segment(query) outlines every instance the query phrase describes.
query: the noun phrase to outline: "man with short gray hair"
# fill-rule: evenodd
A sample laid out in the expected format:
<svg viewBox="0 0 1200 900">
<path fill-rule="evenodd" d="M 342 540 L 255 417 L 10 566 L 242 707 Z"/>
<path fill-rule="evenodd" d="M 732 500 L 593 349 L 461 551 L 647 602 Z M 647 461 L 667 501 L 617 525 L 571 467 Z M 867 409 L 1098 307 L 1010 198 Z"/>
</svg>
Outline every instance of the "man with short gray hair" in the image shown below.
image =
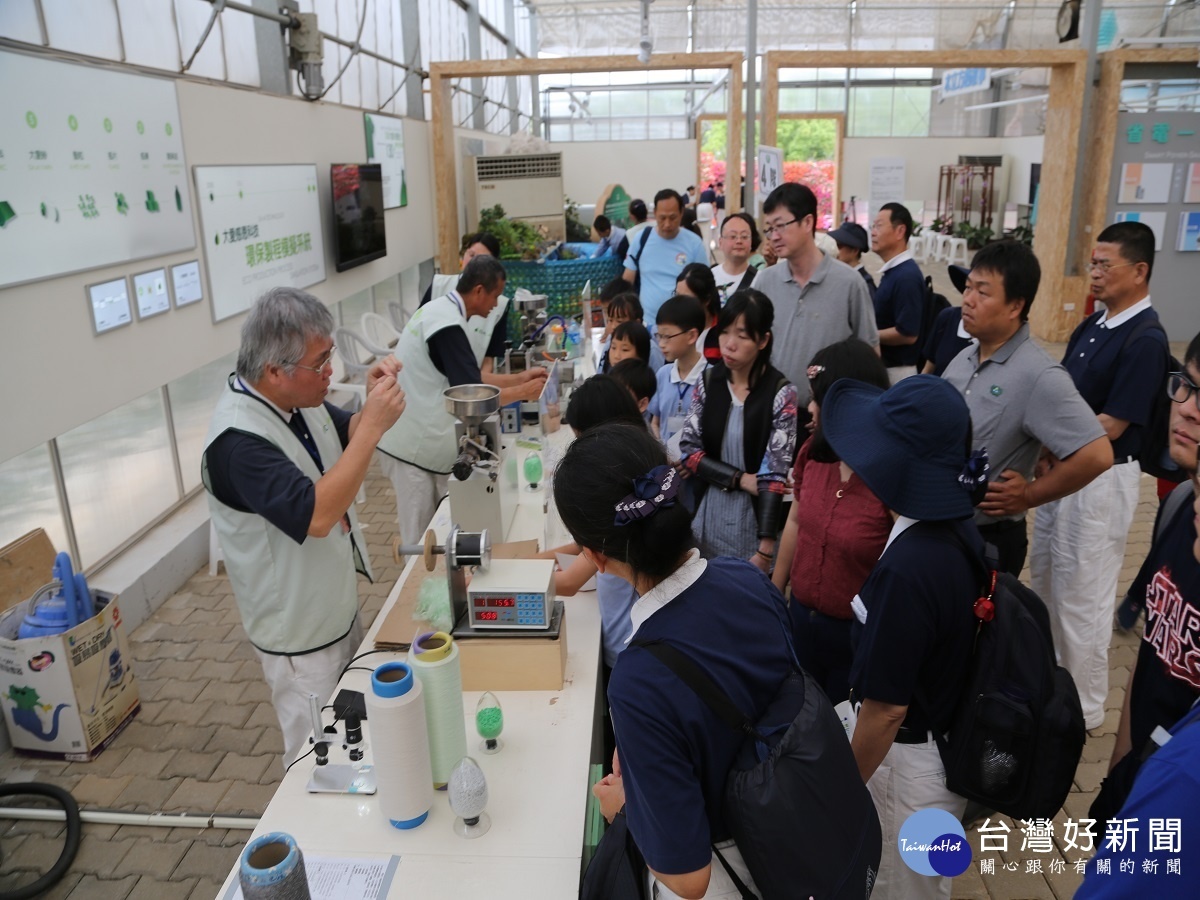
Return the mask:
<svg viewBox="0 0 1200 900">
<path fill-rule="evenodd" d="M 356 571 L 371 578 L 367 547 L 352 506 L 379 439 L 405 411 L 405 397 L 396 380 L 401 365 L 390 356 L 367 372 L 367 398 L 360 413 L 352 415 L 326 402 L 332 371 L 334 320 L 322 302 L 304 291 L 285 287 L 270 290 L 257 301 L 243 324 L 237 366 L 215 408 L 201 463 L 211 514 L 245 630 L 261 661 L 283 734 L 285 766 L 301 752 L 311 731 L 309 693 L 326 703 L 363 635 L 358 613 Z"/>
</svg>

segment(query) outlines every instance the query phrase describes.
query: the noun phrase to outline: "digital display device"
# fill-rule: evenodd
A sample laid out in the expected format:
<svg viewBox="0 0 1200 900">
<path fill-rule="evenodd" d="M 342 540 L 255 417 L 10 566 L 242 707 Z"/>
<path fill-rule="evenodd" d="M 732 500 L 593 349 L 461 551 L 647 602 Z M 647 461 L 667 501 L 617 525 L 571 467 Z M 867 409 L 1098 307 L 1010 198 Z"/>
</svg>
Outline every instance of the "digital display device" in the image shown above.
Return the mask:
<svg viewBox="0 0 1200 900">
<path fill-rule="evenodd" d="M 98 335 L 129 324 L 132 319 L 127 280 L 123 277 L 111 281 L 91 285 L 86 288 L 91 309 L 94 332 Z"/>
<path fill-rule="evenodd" d="M 170 311 L 170 299 L 167 288 L 166 269 L 161 268 L 133 276 L 134 296 L 139 319 L 144 319 Z"/>
<path fill-rule="evenodd" d="M 331 183 L 334 217 L 334 246 L 336 271 L 341 272 L 386 255 L 386 243 L 382 173 L 380 164 L 333 164 L 331 168 Z"/>
<path fill-rule="evenodd" d="M 199 301 L 203 298 L 203 294 L 198 260 L 172 266 L 171 272 L 174 294 L 174 298 L 176 309 Z"/>
</svg>

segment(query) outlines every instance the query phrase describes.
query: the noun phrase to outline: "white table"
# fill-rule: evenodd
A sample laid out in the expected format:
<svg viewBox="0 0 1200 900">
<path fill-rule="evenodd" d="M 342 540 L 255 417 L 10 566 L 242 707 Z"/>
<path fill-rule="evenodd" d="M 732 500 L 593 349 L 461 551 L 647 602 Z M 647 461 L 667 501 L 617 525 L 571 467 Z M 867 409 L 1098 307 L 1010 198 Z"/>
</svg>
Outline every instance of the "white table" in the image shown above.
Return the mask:
<svg viewBox="0 0 1200 900">
<path fill-rule="evenodd" d="M 372 795 L 309 794 L 305 789 L 313 766 L 308 759 L 298 763 L 285 776 L 252 836 L 274 831 L 291 833 L 304 853 L 342 856 L 396 854 L 402 858 L 388 897 L 455 898 L 485 897 L 489 900 L 575 897 L 578 892 L 596 708 L 600 639 L 600 618 L 594 592 L 565 599 L 568 651 L 564 688 L 560 691 L 497 692 L 504 712 L 503 750 L 494 755 L 481 754 L 473 717 L 479 692 L 463 694 L 469 749 L 488 779 L 491 830 L 481 838 L 467 841 L 453 833 L 454 817 L 444 792 L 437 792 L 428 820 L 413 830 L 401 831 L 388 824 Z M 509 534 L 511 540 L 543 538 L 545 493 L 524 491 Z M 396 600 L 417 559 L 410 560 L 363 643 L 362 650 L 374 649 L 374 633 Z M 369 691 L 370 672 L 353 670 L 344 676 L 338 687 Z M 443 539 L 450 525 L 448 504 L 443 502 L 430 526 Z M 376 666 L 402 655 L 374 654 L 355 664 Z M 217 896 L 223 898 L 237 879 L 236 865 Z M 365 738 L 370 748 L 370 721 L 364 723 Z M 339 752 L 331 755 L 331 762 L 343 762 Z M 560 446 L 564 441 L 555 434 L 550 442 Z"/>
</svg>

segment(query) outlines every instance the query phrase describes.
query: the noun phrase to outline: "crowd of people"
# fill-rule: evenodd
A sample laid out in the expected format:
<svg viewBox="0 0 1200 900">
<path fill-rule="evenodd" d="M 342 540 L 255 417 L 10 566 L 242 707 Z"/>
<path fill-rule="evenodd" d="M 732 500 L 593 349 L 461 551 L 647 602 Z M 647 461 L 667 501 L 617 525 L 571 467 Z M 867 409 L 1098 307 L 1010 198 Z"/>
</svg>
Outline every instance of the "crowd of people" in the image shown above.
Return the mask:
<svg viewBox="0 0 1200 900">
<path fill-rule="evenodd" d="M 754 719 L 795 664 L 810 673 L 831 701 L 852 710 L 851 752 L 877 807 L 885 847 L 873 888 L 876 897 L 949 897 L 950 878 L 917 874 L 899 858 L 898 833 L 910 813 L 935 806 L 967 820 L 967 800 L 947 789 L 938 741 L 949 729 L 970 664 L 981 570 L 990 565 L 1029 580 L 1048 608 L 1055 647 L 1078 691 L 1088 730 L 1103 722 L 1116 591 L 1146 452 L 1163 446 L 1185 481 L 1166 510 L 1128 601 L 1147 618 L 1106 783 L 1093 814 L 1102 825 L 1127 803 L 1143 814 L 1177 815 L 1200 799 L 1192 758 L 1181 755 L 1200 735 L 1186 715 L 1200 693 L 1200 561 L 1191 490 L 1200 446 L 1200 335 L 1177 372 L 1150 297 L 1155 237 L 1143 223 L 1117 222 L 1095 239 L 1090 270 L 1092 293 L 1102 308 L 1079 324 L 1059 362 L 1032 340 L 1028 319 L 1041 281 L 1038 259 L 1024 243 L 997 240 L 950 274 L 963 300 L 935 317 L 925 275 L 908 249 L 915 221 L 903 204 L 885 203 L 867 229 L 849 222 L 829 233 L 837 254 L 820 249 L 813 191 L 789 182 L 766 197 L 761 218 L 725 213 L 717 184 L 695 197 L 700 220 L 718 223 L 719 262 L 709 258 L 709 242 L 682 224 L 691 199 L 667 188 L 631 206 L 627 230 L 598 216 L 601 250 L 623 256 L 623 275 L 603 290 L 606 319 L 595 376 L 574 389 L 564 420 L 576 435 L 553 482 L 557 508 L 575 543 L 553 551 L 579 554 L 555 582 L 564 597 L 597 576 L 612 767 L 595 790 L 607 819 L 622 814 L 662 897 L 735 897 L 752 878 L 731 839 L 720 797 L 740 742 L 642 643 L 669 642 L 708 671 Z M 375 450 L 395 486 L 401 540 L 415 543 L 429 522 L 454 460 L 453 420 L 440 404 L 443 388 L 464 383 L 495 383 L 504 403 L 538 396 L 546 371 L 499 375 L 489 361 L 502 341 L 505 274 L 488 235 L 472 235 L 457 279 L 437 286 L 406 327 L 395 352 L 369 372 L 363 410 L 351 417 L 323 401 L 331 377 L 332 322 L 321 304 L 299 290 L 275 289 L 258 302 L 246 323 L 237 368 L 220 403 L 204 454 L 205 482 L 238 604 L 271 686 L 290 760 L 308 733 L 299 697 L 330 694 L 359 634 L 353 574 L 367 567 L 352 502 Z M 868 250 L 883 260 L 877 284 L 861 262 Z M 1169 421 L 1150 429 L 1162 396 L 1170 398 Z M 1108 896 L 1089 868 L 1084 894 Z M 1161 751 L 1172 727 L 1187 734 Z"/>
</svg>

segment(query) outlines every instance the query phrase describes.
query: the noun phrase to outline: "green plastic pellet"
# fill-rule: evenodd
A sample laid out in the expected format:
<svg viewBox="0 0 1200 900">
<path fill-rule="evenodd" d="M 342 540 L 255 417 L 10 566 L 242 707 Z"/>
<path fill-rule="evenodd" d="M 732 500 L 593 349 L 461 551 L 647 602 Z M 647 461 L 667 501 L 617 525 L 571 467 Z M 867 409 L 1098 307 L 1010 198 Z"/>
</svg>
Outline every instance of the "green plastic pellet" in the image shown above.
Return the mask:
<svg viewBox="0 0 1200 900">
<path fill-rule="evenodd" d="M 477 728 L 481 737 L 488 740 L 497 738 L 502 733 L 503 719 L 503 713 L 499 708 L 492 707 L 477 711 L 476 718 Z"/>
</svg>

